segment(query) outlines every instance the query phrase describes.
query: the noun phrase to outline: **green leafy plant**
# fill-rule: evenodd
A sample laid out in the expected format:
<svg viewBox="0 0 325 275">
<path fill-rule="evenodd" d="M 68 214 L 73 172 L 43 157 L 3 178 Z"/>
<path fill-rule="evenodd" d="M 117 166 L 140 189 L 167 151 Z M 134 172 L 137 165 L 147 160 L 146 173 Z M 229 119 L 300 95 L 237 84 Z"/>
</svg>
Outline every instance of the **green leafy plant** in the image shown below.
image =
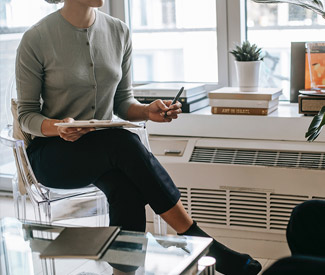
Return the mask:
<svg viewBox="0 0 325 275">
<path fill-rule="evenodd" d="M 286 3 L 293 4 L 312 10 L 317 13 L 321 15 L 324 19 L 325 18 L 324 3 L 323 5 L 324 1 L 322 0 L 253 0 L 254 2 L 261 3 Z"/>
<path fill-rule="evenodd" d="M 266 4 L 267 3 L 285 3 L 294 4 L 311 10 L 319 14 L 324 18 L 325 18 L 324 0 L 253 0 L 254 2 Z M 309 142 L 313 141 L 318 137 L 321 132 L 322 129 L 325 124 L 325 106 L 323 106 L 319 112 L 313 119 L 305 135 L 305 136 Z"/>
<path fill-rule="evenodd" d="M 325 106 L 323 106 L 317 115 L 315 115 L 305 135 L 305 136 L 309 142 L 314 141 L 319 135 L 322 129 L 325 124 Z"/>
<path fill-rule="evenodd" d="M 234 50 L 230 51 L 231 55 L 232 53 L 236 60 L 237 61 L 258 61 L 263 60 L 262 53 L 262 49 L 260 48 L 255 44 L 251 45 L 249 41 L 244 41 L 241 46 L 237 45 Z"/>
</svg>

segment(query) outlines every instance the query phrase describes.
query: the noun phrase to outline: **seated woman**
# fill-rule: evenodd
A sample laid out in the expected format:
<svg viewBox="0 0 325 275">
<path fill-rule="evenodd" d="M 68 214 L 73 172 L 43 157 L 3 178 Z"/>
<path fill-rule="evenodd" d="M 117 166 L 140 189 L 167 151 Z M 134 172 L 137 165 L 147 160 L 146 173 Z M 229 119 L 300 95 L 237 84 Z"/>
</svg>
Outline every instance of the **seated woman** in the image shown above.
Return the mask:
<svg viewBox="0 0 325 275">
<path fill-rule="evenodd" d="M 33 26 L 24 34 L 17 52 L 16 70 L 19 122 L 23 130 L 35 136 L 31 144 L 27 149 L 28 155 L 36 176 L 40 182 L 46 186 L 56 188 L 80 188 L 93 183 L 105 193 L 109 202 L 110 225 L 118 225 L 127 230 L 144 231 L 146 223 L 145 206 L 147 204 L 180 234 L 199 236 L 207 236 L 187 214 L 180 200 L 180 193 L 170 177 L 157 160 L 142 144 L 137 135 L 123 129 L 96 130 L 87 128 L 71 128 L 57 127 L 54 123 L 94 119 L 102 120 L 111 119 L 114 112 L 120 117 L 132 121 L 150 120 L 158 122 L 171 122 L 181 111 L 181 103 L 171 105 L 171 101 L 157 100 L 147 105 L 138 103 L 133 97 L 131 78 L 131 42 L 129 30 L 125 24 L 119 20 L 94 9 L 103 5 L 103 0 L 65 0 L 63 8 L 49 15 Z M 217 270 L 226 274 L 257 274 L 261 268 L 260 264 L 248 255 L 235 252 L 214 240 L 210 253 L 217 261 Z M 51 3 L 59 0 L 46 0 Z"/>
</svg>

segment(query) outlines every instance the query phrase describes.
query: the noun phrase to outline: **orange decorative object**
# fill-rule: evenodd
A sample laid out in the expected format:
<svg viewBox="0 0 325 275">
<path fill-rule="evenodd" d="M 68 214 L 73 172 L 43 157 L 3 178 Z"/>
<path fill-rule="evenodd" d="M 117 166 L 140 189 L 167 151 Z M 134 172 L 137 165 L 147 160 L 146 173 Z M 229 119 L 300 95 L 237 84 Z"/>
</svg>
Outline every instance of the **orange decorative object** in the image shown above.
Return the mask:
<svg viewBox="0 0 325 275">
<path fill-rule="evenodd" d="M 325 87 L 325 42 L 310 42 L 306 43 L 305 66 L 305 89 L 313 89 L 317 88 L 324 89 Z"/>
</svg>

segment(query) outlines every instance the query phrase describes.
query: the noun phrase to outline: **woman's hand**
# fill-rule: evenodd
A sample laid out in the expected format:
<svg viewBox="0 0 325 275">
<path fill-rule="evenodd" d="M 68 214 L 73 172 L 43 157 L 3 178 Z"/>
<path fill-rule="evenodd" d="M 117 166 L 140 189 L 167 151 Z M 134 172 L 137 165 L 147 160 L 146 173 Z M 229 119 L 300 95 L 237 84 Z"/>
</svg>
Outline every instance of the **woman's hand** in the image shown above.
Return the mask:
<svg viewBox="0 0 325 275">
<path fill-rule="evenodd" d="M 177 102 L 171 106 L 172 100 L 162 100 L 158 99 L 146 106 L 148 114 L 148 119 L 157 122 L 169 122 L 173 120 L 171 119 L 176 119 L 181 112 L 182 112 L 181 107 L 182 106 L 180 102 Z"/>
<path fill-rule="evenodd" d="M 66 127 L 58 126 L 57 129 L 57 131 L 60 137 L 65 140 L 68 141 L 73 142 L 77 140 L 82 136 L 87 133 L 95 130 L 95 128 L 83 127 L 85 128 L 79 127 Z M 75 121 L 74 120 L 73 118 L 66 118 L 61 121 L 62 122 L 70 123 Z"/>
</svg>

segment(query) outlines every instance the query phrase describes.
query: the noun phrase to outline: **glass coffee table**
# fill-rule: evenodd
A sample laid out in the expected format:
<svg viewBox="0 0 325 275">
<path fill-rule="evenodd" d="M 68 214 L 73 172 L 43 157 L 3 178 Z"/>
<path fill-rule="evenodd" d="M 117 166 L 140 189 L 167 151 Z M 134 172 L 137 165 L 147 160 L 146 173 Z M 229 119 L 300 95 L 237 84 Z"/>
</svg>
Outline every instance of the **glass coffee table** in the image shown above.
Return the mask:
<svg viewBox="0 0 325 275">
<path fill-rule="evenodd" d="M 155 236 L 150 233 L 142 233 L 122 230 L 100 260 L 76 259 L 40 259 L 39 255 L 60 233 L 64 228 L 64 226 L 56 226 L 44 224 L 38 224 L 31 222 L 21 222 L 14 218 L 4 218 L 0 220 L 0 274 L 5 275 L 39 275 L 43 274 L 58 275 L 89 275 L 118 274 L 199 274 L 198 265 L 198 260 L 208 252 L 208 249 L 212 242 L 212 238 L 207 238 L 184 236 Z"/>
</svg>

